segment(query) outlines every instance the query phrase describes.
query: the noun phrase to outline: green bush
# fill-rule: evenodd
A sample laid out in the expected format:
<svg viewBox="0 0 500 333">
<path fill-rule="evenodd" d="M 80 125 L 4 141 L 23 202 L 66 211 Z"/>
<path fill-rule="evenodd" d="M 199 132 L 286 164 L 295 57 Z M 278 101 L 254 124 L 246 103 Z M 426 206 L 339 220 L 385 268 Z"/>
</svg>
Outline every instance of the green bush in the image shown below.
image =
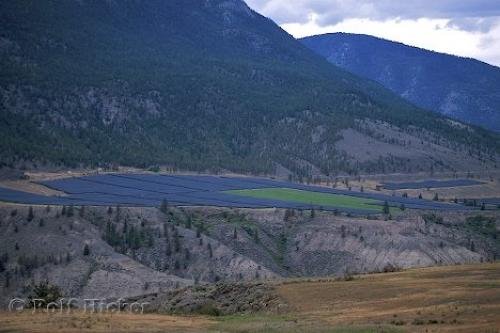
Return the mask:
<svg viewBox="0 0 500 333">
<path fill-rule="evenodd" d="M 38 284 L 33 285 L 31 288 L 31 292 L 28 297 L 29 303 L 32 308 L 42 308 L 47 307 L 48 304 L 53 303 L 57 303 L 63 296 L 61 291 L 59 287 L 51 284 L 47 280 Z"/>
</svg>

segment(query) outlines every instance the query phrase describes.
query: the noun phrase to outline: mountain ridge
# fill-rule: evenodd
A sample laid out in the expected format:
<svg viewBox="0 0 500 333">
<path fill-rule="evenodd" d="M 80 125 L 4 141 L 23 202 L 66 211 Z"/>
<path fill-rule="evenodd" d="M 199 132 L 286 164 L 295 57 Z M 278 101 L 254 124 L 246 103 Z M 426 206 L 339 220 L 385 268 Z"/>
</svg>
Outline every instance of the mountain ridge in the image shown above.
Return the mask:
<svg viewBox="0 0 500 333">
<path fill-rule="evenodd" d="M 387 88 L 420 107 L 426 108 L 464 122 L 481 126 L 496 131 L 500 131 L 500 112 L 498 108 L 500 101 L 500 94 L 494 92 L 500 88 L 500 68 L 496 66 L 475 59 L 437 52 L 364 34 L 332 33 L 302 38 L 301 42 L 334 64 L 362 77 L 374 80 Z"/>
</svg>

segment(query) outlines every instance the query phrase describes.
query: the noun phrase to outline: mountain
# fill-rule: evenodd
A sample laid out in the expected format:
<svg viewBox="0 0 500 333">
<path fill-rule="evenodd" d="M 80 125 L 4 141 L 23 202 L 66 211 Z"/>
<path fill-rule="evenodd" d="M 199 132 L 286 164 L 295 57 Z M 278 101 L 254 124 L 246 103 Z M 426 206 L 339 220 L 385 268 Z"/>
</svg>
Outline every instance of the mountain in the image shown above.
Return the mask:
<svg viewBox="0 0 500 333">
<path fill-rule="evenodd" d="M 162 0 L 136 1 L 49 0 L 43 1 L 20 0 L 0 2 L 0 129 L 2 133 L 0 166 L 11 168 L 102 166 L 122 165 L 144 167 L 168 166 L 172 169 L 269 173 L 283 172 L 308 177 L 319 174 L 429 170 L 468 170 L 494 168 L 500 150 L 498 136 L 476 127 L 466 126 L 413 106 L 375 82 L 358 77 L 332 65 L 294 39 L 270 20 L 253 11 L 241 0 Z"/>
<path fill-rule="evenodd" d="M 431 110 L 467 123 L 482 126 L 500 133 L 500 68 L 472 59 L 438 53 L 370 36 L 344 33 L 334 33 L 309 37 L 302 39 L 302 43 L 334 64 L 360 76 L 371 79 L 380 83 L 389 89 L 418 106 Z"/>
</svg>

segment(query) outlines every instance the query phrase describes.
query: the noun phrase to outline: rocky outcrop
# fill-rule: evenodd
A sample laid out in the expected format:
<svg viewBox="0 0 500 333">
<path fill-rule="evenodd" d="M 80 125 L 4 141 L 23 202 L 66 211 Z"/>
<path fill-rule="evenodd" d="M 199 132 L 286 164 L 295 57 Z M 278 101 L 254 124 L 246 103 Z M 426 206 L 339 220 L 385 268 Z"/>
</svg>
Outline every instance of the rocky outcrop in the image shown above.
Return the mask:
<svg viewBox="0 0 500 333">
<path fill-rule="evenodd" d="M 148 303 L 146 310 L 149 312 L 155 312 L 173 314 L 194 314 L 217 315 L 229 315 L 239 313 L 245 313 L 268 312 L 276 313 L 285 308 L 286 304 L 277 294 L 271 284 L 257 283 L 217 283 L 219 284 L 192 286 L 165 293 L 149 295 L 143 298 L 132 299 L 141 303 Z"/>
</svg>

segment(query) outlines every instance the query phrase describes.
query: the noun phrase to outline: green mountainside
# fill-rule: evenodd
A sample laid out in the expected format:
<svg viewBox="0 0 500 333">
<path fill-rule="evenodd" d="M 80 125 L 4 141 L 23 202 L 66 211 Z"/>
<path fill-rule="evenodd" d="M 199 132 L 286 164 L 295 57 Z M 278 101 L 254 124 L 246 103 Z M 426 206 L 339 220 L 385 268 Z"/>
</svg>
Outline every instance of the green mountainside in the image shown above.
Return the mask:
<svg viewBox="0 0 500 333">
<path fill-rule="evenodd" d="M 325 174 L 354 173 L 364 170 L 364 165 L 348 159 L 335 147 L 343 129 L 356 127 L 360 119 L 378 120 L 404 130 L 431 133 L 434 142 L 452 142 L 457 150 L 464 146 L 479 158 L 495 159 L 499 151 L 498 136 L 482 129 L 459 126 L 438 115 L 418 109 L 374 82 L 362 79 L 330 64 L 287 34 L 270 20 L 252 11 L 241 0 L 123 0 L 119 1 L 67 0 L 19 0 L 0 2 L 0 130 L 2 134 L 0 162 L 2 166 L 15 167 L 32 161 L 39 165 L 90 166 L 124 165 L 146 167 L 165 165 L 178 169 L 210 171 L 229 170 L 238 172 L 271 173 L 280 165 L 296 174 L 307 174 L 313 166 Z"/>
</svg>

